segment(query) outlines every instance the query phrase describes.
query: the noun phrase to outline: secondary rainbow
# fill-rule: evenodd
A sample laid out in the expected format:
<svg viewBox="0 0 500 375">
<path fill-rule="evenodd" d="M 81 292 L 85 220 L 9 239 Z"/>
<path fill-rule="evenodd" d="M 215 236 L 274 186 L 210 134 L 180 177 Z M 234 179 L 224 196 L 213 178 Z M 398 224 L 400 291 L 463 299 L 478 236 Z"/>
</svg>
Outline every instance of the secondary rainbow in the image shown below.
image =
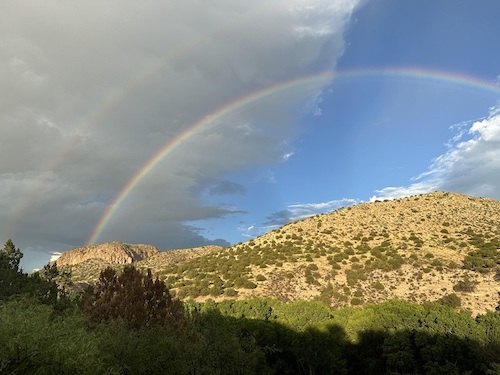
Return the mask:
<svg viewBox="0 0 500 375">
<path fill-rule="evenodd" d="M 240 28 L 251 27 L 252 23 L 261 14 L 266 12 L 272 4 L 264 2 L 259 5 L 253 5 L 249 11 L 243 13 L 236 19 L 231 18 L 223 23 L 218 23 L 212 28 L 207 30 L 201 35 L 196 35 L 189 40 L 184 40 L 178 47 L 171 50 L 157 60 L 140 69 L 122 84 L 102 94 L 101 98 L 96 98 L 96 104 L 91 111 L 74 124 L 72 130 L 75 135 L 70 135 L 68 140 L 58 149 L 54 150 L 53 154 L 40 168 L 41 172 L 37 178 L 37 182 L 31 185 L 25 197 L 13 210 L 13 214 L 4 229 L 5 237 L 12 237 L 16 226 L 32 206 L 37 197 L 37 192 L 44 186 L 45 171 L 53 171 L 65 161 L 65 156 L 73 150 L 81 138 L 79 134 L 83 132 L 89 132 L 103 120 L 106 115 L 115 111 L 143 85 L 154 77 L 171 64 L 181 59 L 188 53 L 195 50 L 211 39 L 220 38 Z"/>
<path fill-rule="evenodd" d="M 500 87 L 497 83 L 461 74 L 416 68 L 391 68 L 375 69 L 358 69 L 342 71 L 335 73 L 329 71 L 280 83 L 255 92 L 228 103 L 190 126 L 183 132 L 169 142 L 146 163 L 121 190 L 114 200 L 108 207 L 89 237 L 87 244 L 92 244 L 96 242 L 120 206 L 127 197 L 137 186 L 154 168 L 159 162 L 172 152 L 181 144 L 205 127 L 231 113 L 271 95 L 281 93 L 300 86 L 309 84 L 312 86 L 323 87 L 330 83 L 334 83 L 339 80 L 356 79 L 367 77 L 392 79 L 396 78 L 432 82 L 449 85 L 453 85 L 465 88 L 487 92 L 496 96 L 497 101 L 500 94 Z"/>
</svg>

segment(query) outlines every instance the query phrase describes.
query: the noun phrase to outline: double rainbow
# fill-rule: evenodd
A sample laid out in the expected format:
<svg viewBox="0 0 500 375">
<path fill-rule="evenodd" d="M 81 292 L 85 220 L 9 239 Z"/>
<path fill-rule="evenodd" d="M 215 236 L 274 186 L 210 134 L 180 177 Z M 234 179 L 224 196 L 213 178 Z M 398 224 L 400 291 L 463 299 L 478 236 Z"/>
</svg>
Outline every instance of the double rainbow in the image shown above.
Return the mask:
<svg viewBox="0 0 500 375">
<path fill-rule="evenodd" d="M 392 79 L 396 78 L 413 81 L 431 82 L 462 87 L 468 89 L 489 93 L 497 99 L 500 95 L 500 86 L 496 83 L 461 74 L 415 68 L 389 68 L 385 69 L 360 69 L 336 72 L 328 71 L 279 83 L 261 90 L 256 91 L 225 104 L 200 120 L 194 123 L 170 141 L 150 158 L 125 185 L 107 208 L 89 237 L 87 244 L 95 244 L 121 205 L 131 193 L 140 183 L 155 167 L 161 161 L 173 152 L 184 142 L 211 124 L 234 112 L 273 95 L 283 94 L 290 90 L 308 87 L 321 89 L 338 80 L 351 79 L 360 79 L 372 77 Z"/>
</svg>

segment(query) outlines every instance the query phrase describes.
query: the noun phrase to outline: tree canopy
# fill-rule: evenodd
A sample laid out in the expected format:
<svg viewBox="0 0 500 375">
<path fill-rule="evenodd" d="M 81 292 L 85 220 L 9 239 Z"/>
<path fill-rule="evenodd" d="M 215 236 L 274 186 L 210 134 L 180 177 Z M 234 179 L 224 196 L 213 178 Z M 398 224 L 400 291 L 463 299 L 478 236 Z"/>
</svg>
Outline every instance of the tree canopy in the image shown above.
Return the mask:
<svg viewBox="0 0 500 375">
<path fill-rule="evenodd" d="M 20 261 L 23 255 L 19 248 L 16 247 L 10 238 L 5 244 L 3 249 L 0 252 L 0 268 L 6 268 L 11 269 L 17 272 L 20 270 Z"/>
<path fill-rule="evenodd" d="M 101 273 L 93 294 L 84 302 L 84 312 L 97 322 L 109 323 L 115 321 L 124 322 L 129 328 L 135 328 L 157 326 L 166 326 L 174 328 L 180 328 L 185 324 L 183 303 L 178 300 L 174 300 L 166 287 L 165 283 L 157 278 L 153 281 L 152 275 L 149 269 L 145 275 L 133 266 L 126 266 L 121 274 L 117 275 L 115 270 L 107 266 Z"/>
</svg>

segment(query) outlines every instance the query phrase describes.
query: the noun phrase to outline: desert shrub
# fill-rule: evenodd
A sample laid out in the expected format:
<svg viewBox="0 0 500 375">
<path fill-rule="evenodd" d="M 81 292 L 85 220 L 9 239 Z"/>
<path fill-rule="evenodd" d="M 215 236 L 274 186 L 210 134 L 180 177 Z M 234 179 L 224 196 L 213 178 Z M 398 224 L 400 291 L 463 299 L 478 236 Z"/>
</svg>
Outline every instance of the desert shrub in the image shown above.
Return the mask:
<svg viewBox="0 0 500 375">
<path fill-rule="evenodd" d="M 353 255 L 355 254 L 354 249 L 353 249 L 349 247 L 350 248 L 346 248 L 344 252 L 345 252 L 346 255 Z"/>
<path fill-rule="evenodd" d="M 373 288 L 379 290 L 384 290 L 385 288 L 383 284 L 379 281 L 378 281 L 373 284 Z"/>
<path fill-rule="evenodd" d="M 443 296 L 437 301 L 442 305 L 447 306 L 453 308 L 459 308 L 461 305 L 461 300 L 459 296 L 458 296 L 454 293 Z"/>
<path fill-rule="evenodd" d="M 486 243 L 480 241 L 479 243 L 475 244 L 479 249 L 468 253 L 464 258 L 463 264 L 465 269 L 469 269 L 474 271 L 483 272 L 488 272 L 495 267 L 500 264 L 500 253 L 497 248 L 500 247 L 500 241 L 494 241 Z"/>
<path fill-rule="evenodd" d="M 243 283 L 242 288 L 247 289 L 253 289 L 257 288 L 257 285 L 251 281 L 249 280 L 247 280 Z"/>
<path fill-rule="evenodd" d="M 354 297 L 363 297 L 363 291 L 361 289 L 357 289 L 353 294 Z"/>
<path fill-rule="evenodd" d="M 389 266 L 390 264 L 391 269 L 395 270 L 401 268 L 401 267 L 404 263 L 404 260 L 400 255 L 396 254 L 388 260 Z"/>
<path fill-rule="evenodd" d="M 466 277 L 453 286 L 453 290 L 455 291 L 462 292 L 471 292 L 475 290 L 477 282 L 472 281 L 467 277 Z"/>
<path fill-rule="evenodd" d="M 256 281 L 264 281 L 268 279 L 264 276 L 265 275 L 260 274 L 259 273 L 256 277 Z"/>
<path fill-rule="evenodd" d="M 333 259 L 335 262 L 339 262 L 343 260 L 344 258 L 344 254 L 342 253 L 338 253 L 334 255 Z"/>
<path fill-rule="evenodd" d="M 237 291 L 233 288 L 227 288 L 224 290 L 224 294 L 229 297 L 234 297 L 238 295 L 238 291 Z"/>
<path fill-rule="evenodd" d="M 357 297 L 353 297 L 351 300 L 351 305 L 355 306 L 357 305 L 361 305 L 363 304 L 363 300 L 362 299 Z"/>
<path fill-rule="evenodd" d="M 436 270 L 441 271 L 443 268 L 443 264 L 440 260 L 434 259 L 431 263 L 432 266 L 435 267 Z"/>
<path fill-rule="evenodd" d="M 500 267 L 496 267 L 494 275 L 494 280 L 498 282 L 499 280 L 500 282 Z"/>
</svg>

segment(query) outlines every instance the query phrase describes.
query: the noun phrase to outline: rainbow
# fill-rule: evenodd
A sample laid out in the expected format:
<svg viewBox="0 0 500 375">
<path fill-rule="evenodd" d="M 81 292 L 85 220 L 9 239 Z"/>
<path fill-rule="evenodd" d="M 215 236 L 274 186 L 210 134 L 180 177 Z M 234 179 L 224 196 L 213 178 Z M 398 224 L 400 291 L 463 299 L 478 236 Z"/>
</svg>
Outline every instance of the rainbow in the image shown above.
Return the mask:
<svg viewBox="0 0 500 375">
<path fill-rule="evenodd" d="M 115 199 L 109 206 L 93 231 L 87 242 L 87 245 L 95 243 L 106 226 L 121 204 L 146 175 L 150 173 L 158 163 L 185 141 L 207 126 L 235 111 L 241 109 L 266 97 L 301 87 L 305 87 L 318 88 L 331 80 L 334 76 L 332 71 L 321 72 L 321 73 L 292 80 L 277 84 L 272 86 L 255 92 L 228 103 L 202 119 L 194 123 L 168 143 L 147 162 L 138 172 L 122 189 Z"/>
<path fill-rule="evenodd" d="M 363 68 L 340 71 L 336 73 L 334 80 L 341 80 L 367 78 L 402 79 L 411 81 L 432 82 L 444 85 L 448 85 L 470 89 L 477 92 L 478 91 L 486 92 L 498 96 L 500 93 L 500 85 L 496 80 L 491 81 L 459 73 L 435 70 L 425 69 L 417 67 L 389 67 L 387 68 Z"/>
<path fill-rule="evenodd" d="M 388 79 L 401 79 L 436 83 L 461 87 L 477 91 L 488 92 L 497 98 L 500 94 L 500 87 L 497 83 L 461 74 L 417 68 L 372 68 L 370 69 L 357 69 L 341 71 L 335 73 L 328 71 L 276 84 L 267 88 L 256 91 L 228 103 L 191 125 L 184 131 L 179 134 L 149 159 L 125 185 L 105 211 L 89 237 L 87 244 L 96 243 L 103 231 L 126 198 L 155 167 L 158 163 L 174 151 L 180 145 L 206 127 L 232 113 L 249 105 L 272 95 L 284 93 L 289 90 L 305 87 L 316 88 L 316 92 L 328 85 L 343 80 L 368 78 L 370 77 Z"/>
<path fill-rule="evenodd" d="M 264 1 L 259 4 L 253 4 L 250 11 L 245 12 L 236 18 L 231 18 L 226 22 L 217 24 L 211 29 L 207 30 L 200 36 L 195 36 L 190 40 L 186 40 L 180 45 L 138 71 L 122 84 L 104 93 L 95 101 L 96 105 L 91 107 L 91 111 L 74 123 L 70 132 L 74 135 L 68 135 L 61 147 L 53 152 L 52 156 L 39 168 L 42 172 L 38 176 L 36 183 L 32 184 L 25 194 L 26 198 L 20 201 L 13 211 L 4 231 L 4 237 L 13 237 L 13 233 L 17 224 L 31 207 L 37 196 L 37 191 L 43 187 L 46 176 L 45 171 L 55 170 L 64 160 L 66 155 L 70 153 L 81 139 L 81 133 L 89 132 L 103 120 L 107 114 L 115 110 L 146 82 L 152 79 L 166 67 L 183 57 L 191 50 L 195 50 L 212 38 L 217 38 L 232 32 L 236 29 L 251 27 L 255 21 L 273 5 Z"/>
</svg>

